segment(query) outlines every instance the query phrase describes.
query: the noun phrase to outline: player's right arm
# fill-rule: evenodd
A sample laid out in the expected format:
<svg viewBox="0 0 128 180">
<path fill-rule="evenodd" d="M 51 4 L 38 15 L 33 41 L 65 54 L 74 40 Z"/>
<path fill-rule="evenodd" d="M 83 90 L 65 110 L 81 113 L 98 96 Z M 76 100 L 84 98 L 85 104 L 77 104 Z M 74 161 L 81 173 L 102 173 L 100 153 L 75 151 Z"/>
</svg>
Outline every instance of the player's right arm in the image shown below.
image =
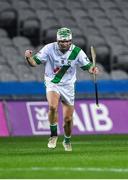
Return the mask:
<svg viewBox="0 0 128 180">
<path fill-rule="evenodd" d="M 25 53 L 25 58 L 30 66 L 35 67 L 37 64 L 33 57 L 32 52 L 31 50 L 26 50 Z"/>
<path fill-rule="evenodd" d="M 48 58 L 48 55 L 50 51 L 50 48 L 48 48 L 48 45 L 45 45 L 40 51 L 33 55 L 31 50 L 26 50 L 25 53 L 25 58 L 30 66 L 36 67 L 35 66 L 46 62 Z"/>
</svg>

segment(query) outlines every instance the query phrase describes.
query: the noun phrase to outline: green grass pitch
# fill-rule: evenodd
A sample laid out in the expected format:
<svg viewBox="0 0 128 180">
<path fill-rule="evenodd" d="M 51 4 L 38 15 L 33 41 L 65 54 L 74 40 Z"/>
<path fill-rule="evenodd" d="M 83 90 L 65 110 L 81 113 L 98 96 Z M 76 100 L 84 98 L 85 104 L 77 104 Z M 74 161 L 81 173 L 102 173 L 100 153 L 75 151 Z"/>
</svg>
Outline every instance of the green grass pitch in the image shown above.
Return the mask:
<svg viewBox="0 0 128 180">
<path fill-rule="evenodd" d="M 47 142 L 48 136 L 19 137 L 0 138 L 0 178 L 19 179 L 17 178 L 27 179 L 31 178 L 38 179 L 38 178 L 43 179 L 87 179 L 91 178 L 100 179 L 105 179 L 114 178 L 119 179 L 128 178 L 128 135 L 85 135 L 81 136 L 72 136 L 72 140 L 73 152 L 65 152 L 62 145 L 63 136 L 59 137 L 57 147 L 53 150 L 49 150 L 47 147 Z"/>
</svg>

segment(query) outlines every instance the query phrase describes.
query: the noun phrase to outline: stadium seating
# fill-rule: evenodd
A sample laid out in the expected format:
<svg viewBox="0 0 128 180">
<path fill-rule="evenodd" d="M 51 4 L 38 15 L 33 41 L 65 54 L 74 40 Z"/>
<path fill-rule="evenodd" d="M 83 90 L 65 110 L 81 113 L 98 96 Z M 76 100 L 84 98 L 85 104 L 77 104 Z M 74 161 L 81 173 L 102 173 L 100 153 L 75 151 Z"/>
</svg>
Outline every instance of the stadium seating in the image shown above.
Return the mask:
<svg viewBox="0 0 128 180">
<path fill-rule="evenodd" d="M 41 74 L 45 70 L 43 69 L 41 73 L 42 66 L 35 68 L 27 67 L 24 60 L 24 50 L 31 48 L 35 52 L 44 45 L 51 42 L 56 41 L 56 30 L 62 26 L 66 26 L 72 29 L 73 35 L 73 42 L 82 48 L 91 59 L 90 50 L 90 46 L 92 45 L 96 48 L 98 65 L 102 66 L 104 74 L 98 77 L 100 79 L 126 79 L 128 76 L 128 10 L 128 0 L 60 0 L 24 0 L 0 0 L 0 69 L 4 69 L 7 72 L 5 76 L 4 70 L 0 70 L 0 81 L 28 81 L 41 81 Z M 78 80 L 82 80 L 89 79 L 90 77 L 78 68 Z M 13 67 L 17 66 L 17 68 Z"/>
<path fill-rule="evenodd" d="M 0 29 L 0 37 L 7 37 L 8 35 L 7 31 L 1 28 Z"/>
<path fill-rule="evenodd" d="M 16 0 L 11 0 L 11 5 L 12 3 L 13 8 L 17 9 L 18 6 L 18 9 L 27 8 L 31 7 L 30 6 L 29 2 L 26 0 L 22 0 L 18 1 Z"/>
<path fill-rule="evenodd" d="M 41 1 L 43 0 L 34 1 L 36 0 L 28 0 L 29 6 L 30 6 L 36 10 L 41 9 L 48 8 L 48 4 L 47 6 L 46 0 Z"/>
<path fill-rule="evenodd" d="M 111 78 L 111 79 L 116 80 L 123 79 L 127 79 L 128 77 L 126 72 L 121 70 L 112 70 L 110 74 Z"/>
<path fill-rule="evenodd" d="M 11 71 L 12 72 L 0 72 L 0 80 L 1 82 L 12 81 L 10 82 L 15 81 L 19 81 L 18 77 Z"/>
<path fill-rule="evenodd" d="M 10 37 L 14 36 L 15 35 L 16 35 L 17 26 L 18 18 L 17 20 L 18 15 L 17 12 L 9 2 L 10 1 L 5 1 L 7 0 L 3 1 L 1 0 L 0 3 L 0 28 L 5 28 L 9 33 Z"/>
<path fill-rule="evenodd" d="M 62 9 L 66 7 L 65 5 L 65 1 L 63 0 L 59 1 L 61 0 L 52 1 L 54 0 L 49 0 L 48 2 L 47 0 L 48 6 L 50 9 L 55 9 L 53 10 L 57 9 L 61 9 L 62 7 Z"/>
</svg>

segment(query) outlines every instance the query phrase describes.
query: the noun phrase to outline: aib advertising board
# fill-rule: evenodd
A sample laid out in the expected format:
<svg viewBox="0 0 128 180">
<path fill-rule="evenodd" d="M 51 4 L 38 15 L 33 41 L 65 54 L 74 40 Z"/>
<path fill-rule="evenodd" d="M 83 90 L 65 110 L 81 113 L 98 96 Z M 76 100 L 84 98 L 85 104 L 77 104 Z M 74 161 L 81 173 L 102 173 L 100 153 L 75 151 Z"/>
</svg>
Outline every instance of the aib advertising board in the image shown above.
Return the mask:
<svg viewBox="0 0 128 180">
<path fill-rule="evenodd" d="M 0 136 L 8 136 L 9 134 L 7 125 L 6 118 L 3 105 L 1 101 L 0 106 Z"/>
<path fill-rule="evenodd" d="M 128 111 L 127 109 L 128 105 L 128 101 L 126 100 L 100 100 L 100 103 L 98 108 L 93 100 L 76 100 L 75 104 L 75 108 L 73 116 L 73 133 L 74 135 L 83 134 L 113 134 L 128 133 Z M 22 101 L 18 102 L 8 102 L 7 104 L 7 108 L 9 117 L 10 125 L 9 131 L 12 136 L 37 135 L 49 135 L 50 133 L 48 117 L 48 103 L 43 101 L 33 102 L 27 102 Z M 59 117 L 58 115 L 58 134 L 63 134 L 63 124 L 62 107 L 60 102 L 58 110 Z"/>
</svg>

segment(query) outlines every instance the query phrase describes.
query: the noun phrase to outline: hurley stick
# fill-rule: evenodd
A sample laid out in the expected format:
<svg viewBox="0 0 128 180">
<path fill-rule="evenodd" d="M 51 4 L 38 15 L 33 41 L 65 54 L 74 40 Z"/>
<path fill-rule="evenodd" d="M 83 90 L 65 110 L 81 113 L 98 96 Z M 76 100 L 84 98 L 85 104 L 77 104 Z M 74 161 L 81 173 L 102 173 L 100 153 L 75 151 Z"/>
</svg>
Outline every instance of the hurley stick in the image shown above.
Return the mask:
<svg viewBox="0 0 128 180">
<path fill-rule="evenodd" d="M 93 74 L 94 83 L 95 91 L 96 105 L 99 106 L 98 94 L 98 90 L 96 78 L 96 74 Z M 93 63 L 93 67 L 96 67 L 96 52 L 93 46 L 91 46 L 91 55 Z"/>
</svg>

